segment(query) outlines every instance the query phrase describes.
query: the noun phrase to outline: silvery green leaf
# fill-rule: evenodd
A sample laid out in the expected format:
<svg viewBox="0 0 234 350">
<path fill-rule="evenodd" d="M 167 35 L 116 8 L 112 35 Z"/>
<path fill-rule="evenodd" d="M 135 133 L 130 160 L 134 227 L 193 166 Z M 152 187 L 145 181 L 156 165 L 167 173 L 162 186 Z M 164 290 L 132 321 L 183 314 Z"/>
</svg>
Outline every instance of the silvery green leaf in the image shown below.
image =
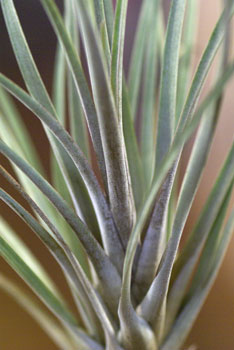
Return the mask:
<svg viewBox="0 0 234 350">
<path fill-rule="evenodd" d="M 190 298 L 189 298 L 179 314 L 170 332 L 170 334 L 165 340 L 161 348 L 163 350 L 180 350 L 182 345 L 190 330 L 205 300 L 216 277 L 222 261 L 229 242 L 233 233 L 234 225 L 234 212 L 232 212 L 222 234 L 213 262 L 212 266 L 207 274 L 207 278 L 203 282 L 203 284 L 198 286 Z"/>
</svg>

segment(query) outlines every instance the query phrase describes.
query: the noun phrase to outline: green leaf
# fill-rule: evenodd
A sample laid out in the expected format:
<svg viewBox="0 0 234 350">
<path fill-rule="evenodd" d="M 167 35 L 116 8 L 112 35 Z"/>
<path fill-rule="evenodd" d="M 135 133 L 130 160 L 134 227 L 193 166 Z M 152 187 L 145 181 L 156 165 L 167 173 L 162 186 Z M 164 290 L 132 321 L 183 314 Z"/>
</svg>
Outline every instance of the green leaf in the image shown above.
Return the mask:
<svg viewBox="0 0 234 350">
<path fill-rule="evenodd" d="M 228 190 L 218 214 L 206 240 L 205 245 L 202 252 L 197 269 L 186 297 L 186 300 L 189 296 L 193 295 L 198 286 L 204 283 L 209 276 L 209 274 L 213 267 L 215 258 L 216 257 L 217 249 L 220 243 L 221 237 L 222 235 L 220 234 L 227 212 L 234 184 L 234 180 Z"/>
<path fill-rule="evenodd" d="M 155 158 L 156 134 L 155 132 L 156 128 L 156 97 L 157 76 L 156 72 L 157 68 L 158 50 L 158 25 L 159 16 L 157 16 L 159 8 L 159 1 L 154 1 L 150 3 L 150 17 L 148 23 L 148 27 L 151 30 L 143 29 L 148 32 L 147 34 L 147 39 L 145 43 L 145 57 L 143 65 L 143 78 L 142 107 L 141 130 L 141 151 L 145 182 L 146 188 L 149 189 L 150 187 L 153 175 Z"/>
<path fill-rule="evenodd" d="M 75 180 L 70 182 L 70 187 L 66 185 L 66 180 L 62 174 L 67 171 L 65 169 L 61 169 L 53 154 L 51 154 L 51 171 L 52 183 L 55 188 L 66 201 L 71 205 L 71 199 L 70 194 L 72 194 L 72 200 L 79 216 L 82 217 L 85 222 L 88 222 L 84 218 L 86 210 L 91 214 L 92 214 L 90 220 L 91 226 L 88 228 L 93 229 L 92 223 L 97 222 L 92 206 L 88 208 L 89 196 L 81 178 L 77 173 L 73 178 L 71 170 L 70 175 L 65 177 Z M 66 122 L 66 117 L 65 113 L 66 105 L 66 61 L 63 49 L 59 44 L 56 51 L 53 85 L 53 100 L 56 112 L 62 125 L 65 126 Z M 70 231 L 71 230 L 69 226 L 61 217 L 58 217 L 58 223 L 57 227 L 59 227 L 61 231 L 65 232 L 65 234 L 69 243 L 70 247 L 74 247 L 73 251 L 77 257 L 82 256 L 83 252 L 79 242 Z M 76 198 L 86 198 L 85 205 L 82 205 L 83 201 L 82 200 L 80 206 Z M 88 271 L 89 269 L 86 262 L 86 266 L 85 270 Z M 69 163 L 66 168 L 69 169 Z M 78 183 L 77 179 L 81 179 Z"/>
<path fill-rule="evenodd" d="M 114 96 L 116 103 L 117 112 L 120 124 L 122 120 L 122 94 L 123 78 L 124 74 L 123 69 L 123 56 L 125 33 L 126 21 L 128 2 L 128 0 L 117 0 L 116 4 L 115 13 L 114 24 L 112 45 L 111 60 L 111 82 Z"/>
<path fill-rule="evenodd" d="M 94 146 L 103 180 L 104 184 L 106 184 L 106 172 L 102 144 L 99 127 L 98 123 L 96 110 L 93 101 L 86 78 L 83 71 L 80 61 L 75 48 L 72 42 L 69 34 L 66 29 L 62 18 L 54 2 L 50 0 L 41 0 L 41 2 L 46 11 L 53 26 L 57 36 L 61 43 L 64 49 L 68 63 L 68 65 L 72 73 L 75 84 L 79 94 L 83 109 L 87 122 Z"/>
<path fill-rule="evenodd" d="M 60 233 L 36 204 L 22 189 L 16 181 L 8 175 L 6 171 L 0 169 L 3 175 L 26 200 L 31 207 L 53 232 L 55 238 L 52 237 L 22 206 L 6 193 L 0 189 L 0 198 L 20 216 L 32 230 L 33 230 L 46 246 L 59 264 L 68 280 L 76 292 L 79 298 L 79 310 L 81 317 L 83 317 L 85 324 L 90 331 L 90 335 L 96 332 L 98 336 L 96 320 L 88 298 L 82 287 L 79 277 L 72 265 L 73 257 L 71 251 L 66 244 Z M 82 266 L 83 264 L 81 253 L 78 260 Z M 23 256 L 23 252 L 19 255 Z"/>
<path fill-rule="evenodd" d="M 230 184 L 232 183 L 234 176 L 234 143 L 224 164 L 217 180 L 208 198 L 204 208 L 196 225 L 184 248 L 183 248 L 179 257 L 175 264 L 172 279 L 173 277 L 173 283 L 171 287 L 169 295 L 168 308 L 169 315 L 167 321 L 168 327 L 175 316 L 185 292 L 192 273 L 194 269 L 202 248 L 208 236 L 210 230 L 218 214 L 225 196 L 230 192 Z"/>
<path fill-rule="evenodd" d="M 12 0 L 1 2 L 3 13 L 15 55 L 22 74 L 26 85 L 30 93 L 53 117 L 58 118 L 38 71 L 34 62 L 25 38 Z M 74 183 L 75 185 L 73 198 L 77 198 L 76 183 L 77 182 L 81 188 L 85 184 L 80 184 L 81 180 L 77 174 L 76 168 L 67 153 L 55 138 L 50 133 L 46 128 L 46 132 L 56 157 L 66 179 L 69 185 L 69 189 L 72 189 Z M 87 198 L 87 193 L 85 197 L 81 199 L 85 202 Z M 84 195 L 84 191 L 79 194 Z"/>
<path fill-rule="evenodd" d="M 129 93 L 129 97 L 131 108 L 133 118 L 136 119 L 137 115 L 138 99 L 139 95 L 141 78 L 141 74 L 143 66 L 143 62 L 145 45 L 146 40 L 148 36 L 148 32 L 149 28 L 148 25 L 150 21 L 152 6 L 152 0 L 144 0 L 141 5 L 140 16 L 138 22 L 134 39 L 133 49 L 132 49 L 129 69 L 128 80 Z"/>
<path fill-rule="evenodd" d="M 215 86 L 203 102 L 197 111 L 192 120 L 187 122 L 183 132 L 176 135 L 170 150 L 161 165 L 160 171 L 154 181 L 150 191 L 140 212 L 134 228 L 131 234 L 126 252 L 123 273 L 123 286 L 122 290 L 125 290 L 125 293 L 129 293 L 129 300 L 130 298 L 131 276 L 132 267 L 135 254 L 142 230 L 147 219 L 151 211 L 158 191 L 167 173 L 180 152 L 183 145 L 188 139 L 197 126 L 204 112 L 213 100 L 218 98 L 224 87 L 224 85 L 234 72 L 234 63 L 226 69 L 225 74 L 220 78 Z M 158 277 L 144 299 L 146 304 L 142 307 L 142 303 L 139 309 L 142 314 L 147 318 L 147 314 L 151 315 L 151 310 L 154 310 L 154 318 L 158 307 L 162 305 L 162 300 L 165 296 L 165 291 L 168 287 L 169 279 L 164 279 L 164 288 Z M 171 259 L 174 259 L 176 252 L 175 246 L 172 254 L 171 251 L 167 250 L 167 256 L 171 255 Z M 160 279 L 164 274 L 165 273 L 160 273 Z M 157 305 L 152 306 L 153 300 Z M 169 267 L 166 263 L 165 270 Z M 159 287 L 159 292 L 155 293 L 155 292 Z M 158 297 L 155 297 L 156 293 Z"/>
<path fill-rule="evenodd" d="M 209 272 L 206 279 L 203 284 L 198 286 L 196 290 L 184 306 L 177 318 L 172 328 L 168 337 L 163 344 L 161 348 L 163 350 L 179 350 L 184 341 L 188 334 L 205 300 L 216 277 L 222 261 L 229 242 L 233 233 L 234 227 L 234 213 L 233 210 L 225 227 L 217 250 L 215 256 L 213 264 Z"/>
<path fill-rule="evenodd" d="M 93 311 L 90 307 L 89 299 L 101 322 L 106 329 L 112 328 L 111 322 L 108 317 L 108 313 L 104 304 L 100 297 L 96 295 L 96 292 L 84 273 L 80 264 L 74 257 L 71 251 L 56 228 L 52 225 L 46 216 L 36 205 L 18 186 L 14 181 L 11 181 L 17 189 L 24 197 L 51 229 L 56 237 L 56 241 L 48 234 L 26 210 L 9 196 L 4 191 L 0 190 L 0 197 L 28 224 L 44 243 L 58 262 L 63 270 L 65 274 L 67 274 L 70 281 L 74 286 L 78 292 L 82 307 L 84 308 L 83 313 L 86 312 L 88 317 L 92 321 L 94 320 Z M 92 324 L 88 326 L 94 326 L 96 329 L 96 324 Z"/>
<path fill-rule="evenodd" d="M 108 257 L 85 225 L 77 216 L 73 211 L 54 189 L 50 186 L 48 182 L 44 179 L 31 167 L 21 158 L 0 140 L 0 152 L 17 165 L 48 198 L 72 228 L 84 247 L 92 262 L 101 282 L 101 285 L 105 294 L 105 300 L 114 308 L 116 308 L 119 296 L 120 288 L 120 284 L 121 284 L 119 275 L 116 269 Z"/>
<path fill-rule="evenodd" d="M 182 232 L 198 186 L 200 181 L 209 152 L 218 120 L 222 103 L 223 93 L 210 107 L 207 113 L 214 114 L 212 119 L 205 120 L 201 123 L 190 158 L 183 181 L 179 195 L 175 217 L 175 224 L 172 230 L 173 235 L 179 230 Z M 177 282 L 175 285 L 175 289 L 172 293 L 172 297 L 169 299 L 167 307 L 167 329 L 173 321 L 187 287 L 189 276 L 185 273 L 183 276 L 183 282 L 179 282 L 179 296 L 177 293 Z M 217 78 L 223 74 L 227 65 L 227 60 L 229 49 L 229 45 L 224 44 L 220 64 L 220 69 L 218 69 Z M 173 296 L 173 292 L 177 294 L 177 297 Z"/>
<path fill-rule="evenodd" d="M 17 149 L 21 150 L 22 154 L 38 171 L 44 175 L 44 171 L 41 164 L 40 160 L 35 149 L 35 147 L 29 134 L 29 133 L 22 120 L 22 118 L 17 109 L 13 101 L 6 91 L 0 88 L 0 106 L 1 116 L 0 120 L 1 126 L 0 131 L 1 129 L 1 137 L 4 133 L 3 129 L 5 124 L 14 135 L 14 140 L 17 144 Z"/>
<path fill-rule="evenodd" d="M 79 9 L 78 14 L 79 21 L 81 28 L 82 38 L 85 44 L 87 59 L 90 75 L 94 99 L 97 110 L 98 117 L 104 149 L 105 161 L 108 178 L 108 191 L 110 202 L 112 212 L 124 246 L 126 246 L 129 234 L 135 219 L 135 211 L 126 153 L 124 142 L 122 127 L 118 121 L 118 117 L 111 88 L 106 66 L 100 41 L 95 29 L 91 22 L 87 12 L 84 0 L 79 0 L 77 3 Z"/>
<path fill-rule="evenodd" d="M 64 53 L 62 47 L 59 45 L 57 45 L 55 60 L 55 63 L 53 77 L 53 103 L 59 120 L 62 125 L 65 126 L 65 121 L 66 117 L 65 113 L 66 105 L 66 97 L 65 99 L 66 94 L 65 91 L 66 91 L 65 87 L 66 75 L 66 61 Z"/>
<path fill-rule="evenodd" d="M 113 221 L 112 214 L 95 175 L 92 170 L 88 162 L 79 148 L 74 142 L 70 136 L 66 131 L 42 106 L 19 87 L 1 74 L 0 75 L 0 83 L 13 94 L 23 103 L 32 110 L 35 115 L 42 121 L 43 121 L 52 132 L 68 153 L 84 180 L 86 184 L 97 213 L 101 230 L 104 246 L 107 252 L 112 256 L 114 261 L 120 270 L 122 263 L 119 258 L 121 253 L 123 254 L 123 250 Z"/>
<path fill-rule="evenodd" d="M 175 128 L 179 118 L 186 98 L 189 85 L 189 81 L 191 77 L 191 73 L 192 65 L 191 65 L 194 52 L 194 48 L 197 31 L 198 23 L 198 11 L 199 5 L 196 0 L 188 0 L 187 3 L 186 13 L 183 30 L 181 49 L 179 66 L 179 70 L 177 88 L 177 96 L 176 115 L 176 119 Z"/>
<path fill-rule="evenodd" d="M 138 303 L 140 302 L 148 290 L 155 277 L 162 255 L 166 245 L 167 239 L 166 221 L 167 215 L 167 208 L 169 203 L 170 195 L 177 166 L 174 165 L 168 174 L 158 193 L 151 218 L 148 226 L 145 235 L 135 267 L 134 282 L 133 287 L 135 291 Z"/>
<path fill-rule="evenodd" d="M 40 263 L 33 254 L 27 247 L 14 231 L 3 218 L 0 218 L 0 234 L 1 236 L 19 255 L 24 257 L 25 262 L 36 275 L 40 278 L 50 291 L 54 294 L 60 299 L 62 298 L 57 288 L 45 270 Z"/>
<path fill-rule="evenodd" d="M 206 206 L 202 216 L 197 225 L 196 232 L 196 236 L 194 235 L 190 236 L 190 243 L 186 245 L 184 254 L 180 256 L 179 266 L 181 266 L 180 276 L 182 276 L 183 280 L 186 279 L 185 275 L 190 276 L 191 271 L 189 267 L 191 263 L 185 264 L 187 261 L 191 262 L 195 252 L 198 253 L 196 249 L 198 244 L 199 247 L 209 230 L 218 211 L 226 192 L 229 187 L 234 175 L 234 143 L 227 159 L 214 189 L 209 198 L 209 202 Z M 157 313 L 160 309 L 163 299 L 167 296 L 170 279 L 180 240 L 182 234 L 181 230 L 176 230 L 174 229 L 162 259 L 160 269 L 151 286 L 146 296 L 141 304 L 141 315 L 152 322 L 156 322 Z M 179 290 L 183 292 L 182 283 L 180 280 L 179 286 Z M 175 224 L 179 226 L 175 219 Z"/>
<path fill-rule="evenodd" d="M 59 349 L 72 350 L 76 350 L 75 344 L 72 341 L 64 329 L 56 323 L 49 313 L 43 309 L 39 303 L 34 300 L 25 290 L 20 287 L 13 281 L 12 281 L 2 274 L 0 274 L 0 288 L 15 300 L 39 325 L 43 330 L 53 341 L 57 345 Z"/>
<path fill-rule="evenodd" d="M 207 46 L 204 52 L 200 61 L 193 79 L 192 84 L 190 88 L 189 93 L 184 106 L 179 120 L 177 129 L 182 130 L 187 120 L 192 117 L 203 86 L 210 67 L 214 59 L 218 49 L 222 42 L 224 35 L 226 31 L 227 23 L 227 16 L 225 8 L 213 31 Z M 230 20 L 234 13 L 234 5 L 232 0 L 227 4 L 229 10 L 228 15 L 228 20 Z"/>
<path fill-rule="evenodd" d="M 68 98 L 69 116 L 71 132 L 72 137 L 79 146 L 86 157 L 86 158 L 90 160 L 90 154 L 88 136 L 85 118 L 83 114 L 82 104 L 76 86 L 75 82 L 72 75 L 72 72 L 68 69 L 67 75 L 68 81 Z M 79 36 L 78 23 L 76 13 L 76 5 L 75 1 L 71 2 L 66 2 L 65 13 L 66 26 L 69 32 L 73 43 L 77 53 L 80 53 Z"/>
<path fill-rule="evenodd" d="M 90 161 L 90 154 L 88 136 L 86 124 L 79 95 L 71 72 L 68 68 L 67 74 L 68 82 L 68 96 L 69 120 L 71 131 L 71 136 L 78 145 L 88 160 Z M 77 174 L 77 179 L 74 179 L 73 184 L 73 189 L 76 182 L 76 190 L 74 194 L 73 199 L 77 213 L 88 226 L 93 233 L 100 239 L 100 232 L 93 205 L 87 192 L 87 190 L 83 184 L 82 178 Z M 66 2 L 65 13 L 66 25 L 69 31 L 77 52 L 79 52 L 78 29 L 77 19 L 75 15 L 76 11 L 75 2 Z M 65 54 L 62 46 L 60 45 L 61 50 L 65 56 Z M 76 180 L 79 179 L 79 182 Z"/>
<path fill-rule="evenodd" d="M 205 112 L 215 115 L 212 119 L 204 119 L 201 123 L 190 158 L 182 184 L 178 199 L 177 204 L 174 220 L 171 231 L 171 236 L 177 237 L 182 235 L 183 230 L 197 190 L 207 159 L 214 134 L 217 120 L 213 106 L 209 111 Z M 167 306 L 167 316 L 169 314 L 173 317 L 169 306 Z M 173 310 L 175 307 L 176 302 L 173 302 Z M 180 290 L 182 293 L 182 286 L 180 286 Z M 176 305 L 179 307 L 179 304 Z"/>
<path fill-rule="evenodd" d="M 105 10 L 104 0 L 92 0 L 94 1 L 94 5 L 96 18 L 98 28 L 100 32 L 101 38 L 102 36 L 103 48 L 105 53 L 106 59 L 108 66 L 110 65 L 110 41 L 108 35 L 107 25 L 106 21 Z"/>
<path fill-rule="evenodd" d="M 0 237 L 0 254 L 9 264 L 32 289 L 56 316 L 61 320 L 76 337 L 77 343 L 81 348 L 85 350 L 102 349 L 102 347 L 98 347 L 97 343 L 90 338 L 77 327 L 77 323 L 75 319 L 71 313 L 66 308 L 46 286 L 41 280 L 30 268 L 2 237 Z"/>
<path fill-rule="evenodd" d="M 105 17 L 107 29 L 109 41 L 110 48 L 112 46 L 112 42 L 113 24 L 114 20 L 113 19 L 113 4 L 112 0 L 103 0 L 104 7 L 105 13 Z"/>
<path fill-rule="evenodd" d="M 131 115 L 130 105 L 128 93 L 126 84 L 124 81 L 123 86 L 123 98 L 122 102 L 123 108 L 123 129 L 126 148 L 128 161 L 131 180 L 134 198 L 136 209 L 138 211 L 143 200 L 144 200 L 145 190 L 144 186 L 143 169 L 138 146 L 134 126 L 133 121 Z"/>
<path fill-rule="evenodd" d="M 157 171 L 165 155 L 169 149 L 172 141 L 174 127 L 176 115 L 177 80 L 179 60 L 179 56 L 180 44 L 182 32 L 182 28 L 185 10 L 186 0 L 174 0 L 172 2 L 167 27 L 166 40 L 165 44 L 160 86 L 159 110 L 157 130 L 156 159 L 156 167 Z"/>
</svg>

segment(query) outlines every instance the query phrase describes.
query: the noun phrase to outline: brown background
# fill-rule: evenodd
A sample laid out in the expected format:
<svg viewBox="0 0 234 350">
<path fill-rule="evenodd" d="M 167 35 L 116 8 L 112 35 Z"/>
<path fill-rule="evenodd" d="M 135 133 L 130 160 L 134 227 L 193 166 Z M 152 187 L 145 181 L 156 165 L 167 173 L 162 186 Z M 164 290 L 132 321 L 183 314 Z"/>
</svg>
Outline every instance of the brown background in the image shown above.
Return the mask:
<svg viewBox="0 0 234 350">
<path fill-rule="evenodd" d="M 188 340 L 187 344 L 196 343 L 199 350 L 234 350 L 234 281 L 233 277 L 234 249 L 234 239 L 231 244 L 216 282 Z M 30 317 L 10 298 L 0 291 L 0 350 L 37 350 L 41 349 L 52 350 L 56 348 Z M 55 38 L 46 18 L 43 13 L 38 0 L 25 1 L 21 0 L 15 0 L 16 5 L 33 54 L 42 76 L 50 91 L 53 58 L 54 56 Z M 233 134 L 234 104 L 233 98 L 234 86 L 234 81 L 229 85 L 222 111 L 222 117 L 216 135 L 215 142 L 201 186 L 200 190 L 194 204 L 192 214 L 186 229 L 188 232 L 190 226 L 195 220 L 213 183 L 218 170 L 232 141 Z M 56 280 L 62 291 L 69 296 L 59 269 L 40 242 L 36 239 L 21 221 L 5 206 L 1 204 L 1 214 L 10 221 L 21 237 L 29 244 L 33 251 L 40 259 L 45 267 Z M 214 24 L 220 12 L 220 0 L 200 0 L 201 6 L 198 39 L 194 54 L 194 60 L 199 59 Z M 0 70 L 19 83 L 22 83 L 9 43 L 2 18 L 0 15 Z M 23 107 L 19 106 L 24 116 L 27 126 L 32 133 L 44 164 L 48 164 L 47 142 L 38 122 L 32 121 L 30 115 Z M 127 36 L 127 53 L 131 46 L 140 1 L 130 0 L 131 8 L 129 12 Z M 0 269 L 19 282 L 23 286 L 21 281 L 1 258 L 0 263 Z M 0 179 L 4 187 L 6 187 L 5 181 Z M 128 63 L 128 53 L 124 60 Z M 167 5 L 171 1 L 165 1 Z M 62 1 L 57 1 L 61 5 Z M 186 160 L 186 153 L 184 164 Z"/>
</svg>

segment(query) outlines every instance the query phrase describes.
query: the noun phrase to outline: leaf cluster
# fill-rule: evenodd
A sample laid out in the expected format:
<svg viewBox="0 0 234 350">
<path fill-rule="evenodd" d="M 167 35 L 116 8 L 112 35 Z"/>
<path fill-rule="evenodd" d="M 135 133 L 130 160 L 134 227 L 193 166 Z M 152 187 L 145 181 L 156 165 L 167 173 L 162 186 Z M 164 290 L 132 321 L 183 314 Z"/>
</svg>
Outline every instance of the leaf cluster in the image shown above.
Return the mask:
<svg viewBox="0 0 234 350">
<path fill-rule="evenodd" d="M 234 62 L 229 62 L 229 24 L 234 12 L 234 0 L 227 1 L 192 78 L 192 58 L 196 33 L 195 15 L 197 8 L 197 0 L 172 0 L 168 20 L 165 24 L 162 1 L 143 0 L 137 25 L 128 74 L 123 70 L 123 62 L 128 0 L 117 0 L 115 9 L 111 0 L 64 0 L 64 15 L 60 13 L 54 0 L 40 0 L 58 39 L 54 71 L 53 94 L 49 96 L 31 53 L 19 20 L 13 0 L 1 0 L 1 7 L 12 47 L 27 90 L 24 90 L 0 72 L 0 153 L 9 160 L 14 172 L 14 178 L 1 165 L 0 173 L 24 199 L 31 209 L 31 213 L 1 187 L 0 197 L 31 229 L 42 241 L 56 260 L 65 276 L 80 316 L 80 321 L 72 314 L 54 283 L 17 234 L 3 218 L 0 222 L 0 254 L 33 290 L 50 311 L 46 312 L 26 293 L 0 273 L 0 287 L 12 296 L 34 317 L 60 349 L 99 350 L 180 350 L 186 338 L 215 278 L 234 228 L 234 212 L 225 220 L 234 182 L 234 143 L 231 147 L 200 216 L 183 247 L 179 249 L 181 238 L 206 162 L 219 118 L 225 87 L 234 72 Z M 16 107 L 12 96 L 22 102 L 42 124 L 51 147 L 51 180 L 47 177 L 29 134 Z M 187 142 L 197 129 L 196 137 L 181 187 L 178 188 L 177 177 L 182 152 Z M 220 63 L 212 87 L 201 102 L 200 96 L 211 66 L 219 50 Z M 82 45 L 89 72 L 85 72 L 80 52 Z"/>
</svg>

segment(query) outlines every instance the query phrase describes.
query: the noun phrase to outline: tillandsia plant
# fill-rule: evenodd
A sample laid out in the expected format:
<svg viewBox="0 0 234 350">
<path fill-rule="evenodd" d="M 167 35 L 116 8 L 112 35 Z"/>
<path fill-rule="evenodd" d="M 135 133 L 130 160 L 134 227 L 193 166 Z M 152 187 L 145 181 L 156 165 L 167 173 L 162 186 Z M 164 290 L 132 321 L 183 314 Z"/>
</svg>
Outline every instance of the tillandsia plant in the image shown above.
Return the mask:
<svg viewBox="0 0 234 350">
<path fill-rule="evenodd" d="M 31 212 L 2 188 L 0 198 L 17 213 L 42 241 L 57 261 L 65 276 L 79 313 L 79 318 L 70 310 L 51 278 L 7 222 L 1 218 L 0 227 L 0 254 L 31 288 L 49 309 L 48 314 L 16 284 L 1 274 L 0 287 L 14 297 L 41 325 L 60 349 L 75 350 L 181 350 L 186 338 L 215 278 L 234 226 L 234 215 L 226 216 L 234 182 L 234 143 L 231 148 L 197 222 L 181 249 L 179 244 L 207 158 L 219 117 L 225 85 L 234 73 L 234 62 L 229 62 L 230 35 L 229 24 L 234 12 L 234 1 L 224 1 L 222 12 L 193 76 L 191 58 L 195 41 L 197 0 L 171 0 L 168 21 L 164 21 L 163 4 L 160 0 L 143 0 L 127 75 L 122 68 L 128 0 L 117 0 L 115 6 L 111 0 L 65 0 L 63 14 L 59 11 L 54 0 L 40 0 L 58 39 L 52 99 L 48 94 L 35 64 L 19 21 L 13 0 L 1 0 L 2 11 L 11 42 L 27 91 L 0 73 L 0 152 L 13 165 L 14 178 L 1 166 L 0 173 L 27 202 Z M 48 180 L 32 141 L 10 94 L 32 111 L 31 117 L 40 119 L 51 146 L 51 175 Z M 197 129 L 196 136 L 188 164 L 180 188 L 177 180 L 181 154 L 186 143 Z M 200 95 L 212 63 L 218 50 L 220 62 L 212 87 L 201 102 Z M 81 45 L 85 55 L 79 53 Z"/>
</svg>

